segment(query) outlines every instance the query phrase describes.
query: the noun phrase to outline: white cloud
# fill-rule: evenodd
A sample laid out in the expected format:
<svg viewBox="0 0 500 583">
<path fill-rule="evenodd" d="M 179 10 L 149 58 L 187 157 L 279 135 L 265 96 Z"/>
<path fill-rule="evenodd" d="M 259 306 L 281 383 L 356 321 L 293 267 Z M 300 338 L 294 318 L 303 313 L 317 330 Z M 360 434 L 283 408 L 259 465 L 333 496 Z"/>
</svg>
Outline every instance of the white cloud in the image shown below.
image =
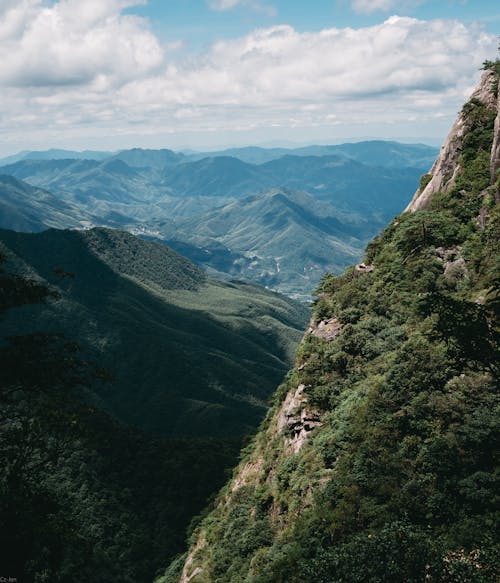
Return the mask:
<svg viewBox="0 0 500 583">
<path fill-rule="evenodd" d="M 0 13 L 0 82 L 7 86 L 30 86 L 79 85 L 99 81 L 102 85 L 105 78 L 113 83 L 124 82 L 149 72 L 162 63 L 163 55 L 158 41 L 148 29 L 146 20 L 120 13 L 124 8 L 144 2 L 134 0 L 62 0 L 51 7 L 44 6 L 39 0 L 23 0 L 19 2 L 2 2 Z"/>
<path fill-rule="evenodd" d="M 477 80 L 482 61 L 496 54 L 497 39 L 478 28 L 447 20 L 424 21 L 394 16 L 377 25 L 361 29 L 333 28 L 315 32 L 300 32 L 286 25 L 257 30 L 245 36 L 216 42 L 202 55 L 175 62 L 143 20 L 123 13 L 123 8 L 138 2 L 114 0 L 63 0 L 49 7 L 35 0 L 0 3 L 0 90 L 2 94 L 0 129 L 4 142 L 20 143 L 38 134 L 43 141 L 63 145 L 69 136 L 129 135 L 133 143 L 134 136 L 191 132 L 213 132 L 249 131 L 258 128 L 314 128 L 345 127 L 347 134 L 373 126 L 412 124 L 416 128 L 438 120 L 446 128 Z"/>
<path fill-rule="evenodd" d="M 239 6 L 245 6 L 257 12 L 261 12 L 270 16 L 275 16 L 277 12 L 275 7 L 263 3 L 258 0 L 208 0 L 208 4 L 211 9 L 218 11 L 227 11 Z"/>
<path fill-rule="evenodd" d="M 379 11 L 386 12 L 394 10 L 399 10 L 402 8 L 407 9 L 419 5 L 427 0 L 352 0 L 352 6 L 353 10 L 359 13 L 368 14 Z"/>
<path fill-rule="evenodd" d="M 241 5 L 243 2 L 243 0 L 209 0 L 209 4 L 212 9 L 222 11 L 229 10 L 233 8 L 238 5 Z"/>
</svg>

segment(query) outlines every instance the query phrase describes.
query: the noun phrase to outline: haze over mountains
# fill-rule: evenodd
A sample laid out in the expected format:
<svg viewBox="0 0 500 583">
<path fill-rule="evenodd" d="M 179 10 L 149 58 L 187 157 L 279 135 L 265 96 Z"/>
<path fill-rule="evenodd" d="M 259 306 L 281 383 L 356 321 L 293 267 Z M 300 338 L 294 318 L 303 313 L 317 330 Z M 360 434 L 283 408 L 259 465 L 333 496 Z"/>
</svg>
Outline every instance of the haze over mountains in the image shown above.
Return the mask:
<svg viewBox="0 0 500 583">
<path fill-rule="evenodd" d="M 376 141 L 329 146 L 313 146 L 291 150 L 282 149 L 242 148 L 206 154 L 184 154 L 166 150 L 132 149 L 115 154 L 54 151 L 23 154 L 19 160 L 0 167 L 0 172 L 51 193 L 28 200 L 29 186 L 4 179 L 1 183 L 2 226 L 36 231 L 48 227 L 89 227 L 95 225 L 118 227 L 166 241 L 172 246 L 222 277 L 239 277 L 300 297 L 307 297 L 324 271 L 338 271 L 359 257 L 366 241 L 388 220 L 403 209 L 421 174 L 429 168 L 437 149 L 427 146 Z M 294 250 L 290 259 L 283 257 L 283 246 Z M 14 191 L 23 194 L 16 209 Z M 214 209 L 218 209 L 218 227 L 214 228 Z M 322 250 L 318 251 L 316 242 L 322 241 Z M 311 243 L 307 254 L 300 251 Z"/>
</svg>

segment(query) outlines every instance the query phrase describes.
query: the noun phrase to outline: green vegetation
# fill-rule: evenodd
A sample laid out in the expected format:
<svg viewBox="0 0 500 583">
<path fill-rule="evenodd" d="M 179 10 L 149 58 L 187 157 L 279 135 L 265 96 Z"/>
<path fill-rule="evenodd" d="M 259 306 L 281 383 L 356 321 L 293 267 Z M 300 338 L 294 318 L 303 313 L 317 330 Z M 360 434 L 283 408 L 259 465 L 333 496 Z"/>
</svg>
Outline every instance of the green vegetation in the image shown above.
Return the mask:
<svg viewBox="0 0 500 583">
<path fill-rule="evenodd" d="M 295 149 L 239 149 L 212 154 L 186 155 L 166 150 L 127 150 L 106 158 L 84 159 L 72 152 L 52 152 L 30 154 L 14 163 L 2 166 L 0 170 L 8 176 L 0 177 L 0 227 L 35 232 L 51 227 L 66 228 L 99 225 L 122 228 L 148 237 L 162 240 L 218 277 L 243 279 L 306 300 L 326 269 L 338 273 L 361 256 L 364 245 L 389 220 L 402 209 L 420 174 L 429 167 L 436 150 L 428 146 L 399 144 L 395 142 L 372 141 L 334 146 L 317 146 Z M 280 201 L 271 199 L 275 190 L 285 191 Z"/>
<path fill-rule="evenodd" d="M 174 238 L 178 241 L 167 241 L 175 247 L 179 240 L 193 242 L 197 260 L 218 273 L 224 272 L 271 287 L 294 297 L 309 298 L 311 290 L 326 269 L 337 273 L 360 257 L 364 237 L 360 235 L 367 226 L 365 221 L 360 218 L 350 223 L 352 219 L 339 213 L 332 205 L 317 200 L 310 194 L 279 189 L 243 199 L 197 217 L 179 221 L 175 227 L 165 228 L 164 235 L 167 239 Z M 185 249 L 188 254 L 193 250 Z"/>
<path fill-rule="evenodd" d="M 188 571 L 194 583 L 302 583 L 309 580 L 325 583 L 426 583 L 492 583 L 500 577 L 498 544 L 499 502 L 498 448 L 500 402 L 498 396 L 498 250 L 500 246 L 499 184 L 490 182 L 489 155 L 492 146 L 494 112 L 478 100 L 465 105 L 466 127 L 456 184 L 449 192 L 436 194 L 429 209 L 399 216 L 367 248 L 365 263 L 370 269 L 349 268 L 342 276 L 325 275 L 318 289 L 314 315 L 320 333 L 326 322 L 335 322 L 339 332 L 329 337 L 309 333 L 298 348 L 296 366 L 278 391 L 275 404 L 237 470 L 233 480 L 221 492 L 217 503 L 195 532 Z M 175 583 L 183 565 L 175 563 L 159 581 Z M 321 422 L 307 427 L 308 419 Z"/>
<path fill-rule="evenodd" d="M 307 308 L 276 294 L 250 285 L 212 280 L 190 262 L 159 243 L 146 242 L 121 231 L 98 229 L 89 231 L 48 231 L 38 234 L 22 234 L 1 230 L 0 236 L 15 272 L 29 272 L 59 296 L 46 304 L 21 307 L 5 316 L 3 326 L 5 334 L 62 333 L 77 339 L 85 353 L 109 371 L 113 382 L 91 391 L 94 402 L 124 422 L 164 436 L 237 437 L 253 431 L 265 413 L 268 398 L 288 368 L 309 316 Z"/>
<path fill-rule="evenodd" d="M 53 581 L 61 583 L 118 581 L 150 583 L 163 565 L 185 549 L 185 529 L 227 477 L 226 468 L 233 466 L 245 434 L 255 429 L 273 385 L 284 372 L 309 314 L 305 309 L 284 298 L 253 286 L 216 282 L 186 260 L 159 243 L 147 243 L 125 233 L 102 229 L 85 232 L 51 230 L 35 236 L 1 231 L 0 270 L 0 456 L 3 462 L 0 477 L 1 573 L 28 583 Z"/>
</svg>

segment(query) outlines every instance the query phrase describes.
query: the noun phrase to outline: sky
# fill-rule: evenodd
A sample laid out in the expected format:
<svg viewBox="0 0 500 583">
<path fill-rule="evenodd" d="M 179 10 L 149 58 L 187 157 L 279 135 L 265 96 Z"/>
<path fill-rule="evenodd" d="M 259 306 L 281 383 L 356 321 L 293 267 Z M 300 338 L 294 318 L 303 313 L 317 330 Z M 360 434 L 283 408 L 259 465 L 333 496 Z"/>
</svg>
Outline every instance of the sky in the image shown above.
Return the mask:
<svg viewBox="0 0 500 583">
<path fill-rule="evenodd" d="M 438 144 L 443 141 L 458 111 L 479 80 L 484 59 L 497 59 L 500 28 L 500 2 L 487 0 L 43 0 L 0 0 L 0 155 L 52 148 L 115 150 L 134 147 L 206 150 L 224 147 L 250 145 L 301 145 L 377 138 Z"/>
</svg>

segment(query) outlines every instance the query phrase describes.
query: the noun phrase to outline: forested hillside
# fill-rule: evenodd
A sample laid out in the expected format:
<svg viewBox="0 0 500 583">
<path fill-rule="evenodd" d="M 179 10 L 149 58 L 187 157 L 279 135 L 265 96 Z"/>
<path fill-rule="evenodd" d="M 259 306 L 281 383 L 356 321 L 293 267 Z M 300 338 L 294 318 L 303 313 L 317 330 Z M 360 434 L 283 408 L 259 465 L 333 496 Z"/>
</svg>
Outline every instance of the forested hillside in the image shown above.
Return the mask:
<svg viewBox="0 0 500 583">
<path fill-rule="evenodd" d="M 159 582 L 228 583 L 352 583 L 495 582 L 500 577 L 498 546 L 498 442 L 499 430 L 498 371 L 498 311 L 500 163 L 499 63 L 488 63 L 480 85 L 463 108 L 434 167 L 422 180 L 411 206 L 368 245 L 364 261 L 338 277 L 326 273 L 318 289 L 312 323 L 297 353 L 295 367 L 275 395 L 275 404 L 232 477 L 192 536 L 189 554 L 173 563 Z"/>
<path fill-rule="evenodd" d="M 244 436 L 255 429 L 265 411 L 269 394 L 285 373 L 308 317 L 307 310 L 287 299 L 253 286 L 218 282 L 207 278 L 199 268 L 159 243 L 148 243 L 121 231 L 98 229 L 90 231 L 48 231 L 32 235 L 0 230 L 0 456 L 3 468 L 0 476 L 1 574 L 29 583 L 49 580 L 64 583 L 95 581 L 151 582 L 166 558 L 184 550 L 186 527 L 226 478 L 225 470 L 234 464 Z"/>
</svg>

